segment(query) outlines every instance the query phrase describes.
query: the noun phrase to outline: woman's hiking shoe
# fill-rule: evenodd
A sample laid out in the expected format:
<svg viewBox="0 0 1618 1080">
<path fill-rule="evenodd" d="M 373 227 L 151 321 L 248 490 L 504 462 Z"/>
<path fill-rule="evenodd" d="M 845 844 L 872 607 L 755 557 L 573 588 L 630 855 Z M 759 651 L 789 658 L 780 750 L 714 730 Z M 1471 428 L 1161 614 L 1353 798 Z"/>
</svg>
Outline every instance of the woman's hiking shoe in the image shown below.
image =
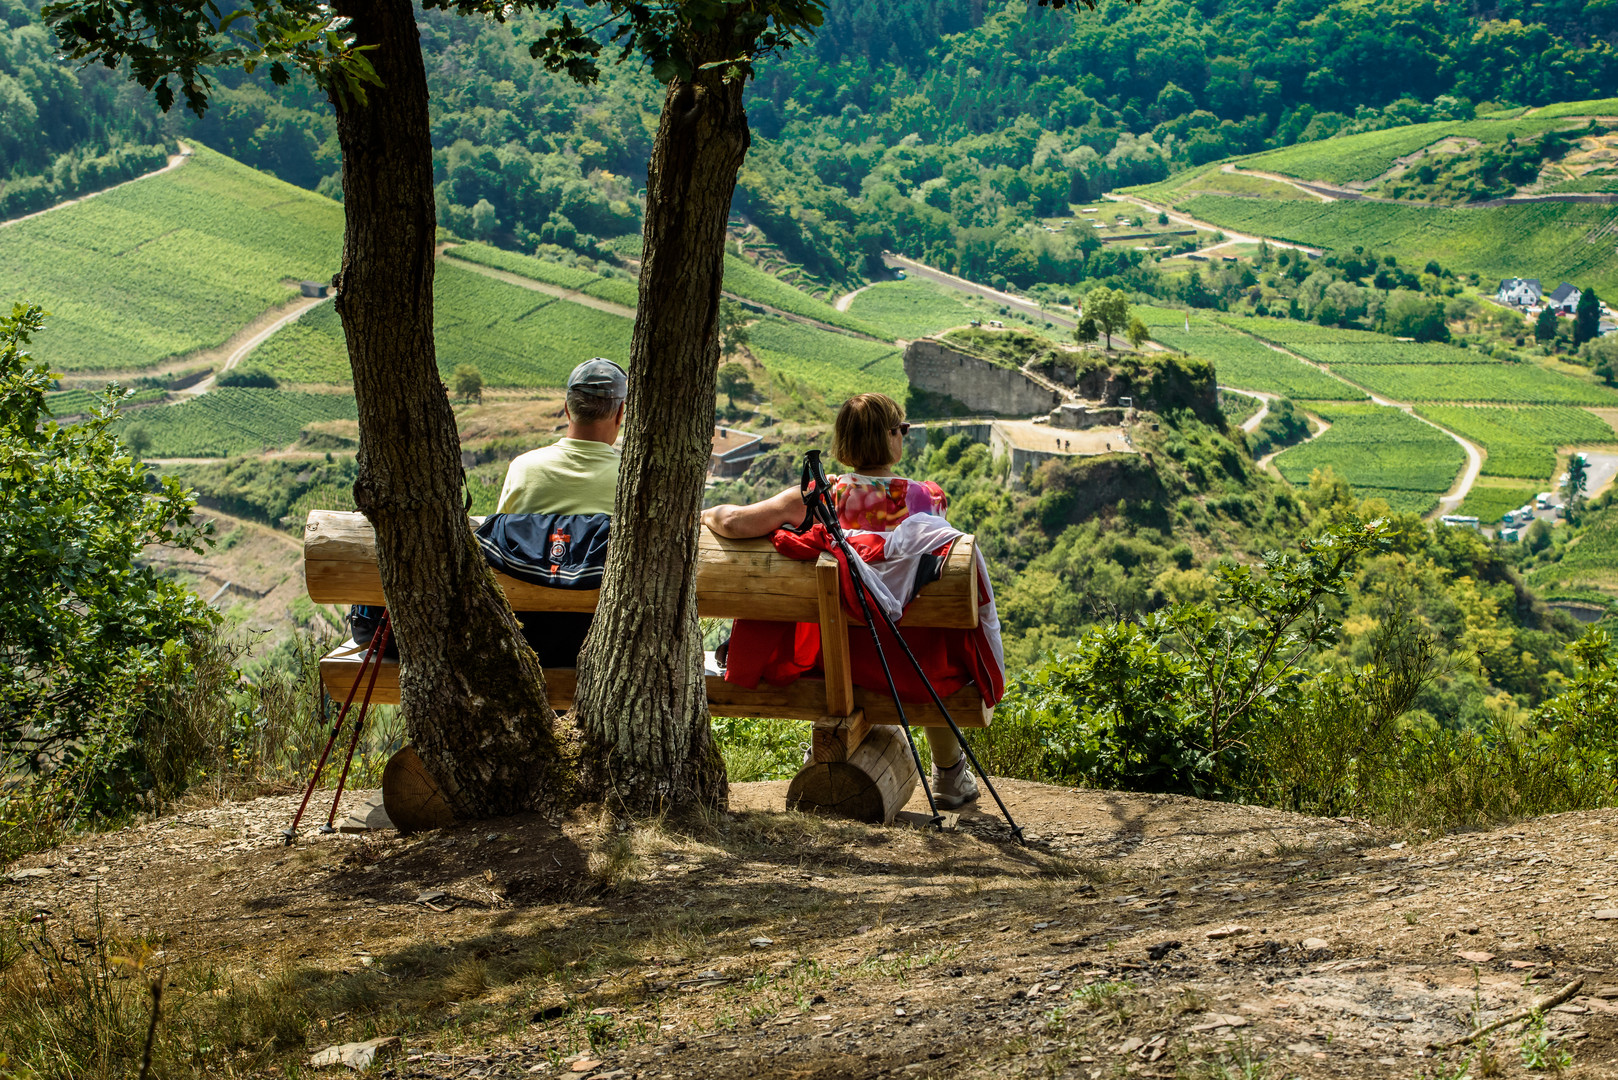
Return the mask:
<svg viewBox="0 0 1618 1080">
<path fill-rule="evenodd" d="M 935 765 L 932 771 L 931 784 L 936 806 L 941 809 L 954 810 L 979 798 L 979 789 L 975 778 L 966 766 L 964 754 L 955 765 L 941 770 Z"/>
</svg>

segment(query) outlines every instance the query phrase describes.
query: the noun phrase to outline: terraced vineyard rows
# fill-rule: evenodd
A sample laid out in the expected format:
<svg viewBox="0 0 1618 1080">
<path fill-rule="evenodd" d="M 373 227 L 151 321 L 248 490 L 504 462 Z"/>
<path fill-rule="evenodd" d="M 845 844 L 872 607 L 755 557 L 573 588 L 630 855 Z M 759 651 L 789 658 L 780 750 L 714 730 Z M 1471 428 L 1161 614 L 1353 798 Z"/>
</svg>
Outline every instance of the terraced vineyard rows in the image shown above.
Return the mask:
<svg viewBox="0 0 1618 1080">
<path fill-rule="evenodd" d="M 738 257 L 727 253 L 725 257 L 724 289 L 741 297 L 793 314 L 887 340 L 892 338 L 882 327 L 870 323 L 851 314 L 837 311 L 834 306 L 791 286 Z"/>
<path fill-rule="evenodd" d="M 285 447 L 295 442 L 304 426 L 310 422 L 358 418 L 352 395 L 299 393 L 264 389 L 218 388 L 196 399 L 178 404 L 153 406 L 119 421 L 118 428 L 123 431 L 138 427 L 150 438 L 149 457 L 222 457 Z"/>
<path fill-rule="evenodd" d="M 751 351 L 770 372 L 786 376 L 806 394 L 833 406 L 860 392 L 883 392 L 901 402 L 905 399 L 908 383 L 904 374 L 901 351 L 891 345 L 837 335 L 767 316 L 751 326 Z"/>
<path fill-rule="evenodd" d="M 46 404 L 56 418 L 60 418 L 88 413 L 103 403 L 103 392 L 81 389 L 52 392 L 46 396 Z M 122 405 L 126 408 L 131 405 L 140 405 L 162 400 L 167 393 L 160 389 L 141 389 L 123 401 Z"/>
<path fill-rule="evenodd" d="M 1176 204 L 1190 215 L 1222 227 L 1329 249 L 1348 250 L 1358 245 L 1377 258 L 1390 254 L 1409 266 L 1437 259 L 1446 267 L 1497 279 L 1516 276 L 1528 265 L 1543 279 L 1579 281 L 1605 295 L 1618 295 L 1618 257 L 1611 242 L 1601 241 L 1618 217 L 1610 206 L 1562 203 L 1519 204 L 1483 209 L 1454 209 L 1357 201 L 1315 202 L 1259 200 L 1203 194 Z M 1501 236 L 1512 237 L 1511 244 L 1500 243 Z"/>
<path fill-rule="evenodd" d="M 39 303 L 52 313 L 49 333 L 40 337 L 34 351 L 57 370 L 69 373 L 143 369 L 198 349 L 217 346 L 256 317 L 295 294 L 287 279 L 327 279 L 339 265 L 343 209 L 335 202 L 254 171 L 198 145 L 192 159 L 179 168 L 0 230 L 0 294 Z"/>
<path fill-rule="evenodd" d="M 1156 321 L 1148 323 L 1153 339 L 1169 347 L 1213 362 L 1220 384 L 1278 394 L 1297 399 L 1335 400 L 1364 400 L 1365 394 L 1326 374 L 1267 346 L 1251 337 L 1199 317 L 1192 317 L 1190 332 L 1185 331 L 1185 313 L 1173 312 L 1178 321 L 1167 320 L 1163 309 L 1138 308 L 1137 313 Z"/>
<path fill-rule="evenodd" d="M 962 325 L 977 316 L 975 311 L 950 293 L 927 281 L 916 279 L 902 281 L 878 282 L 859 292 L 849 304 L 849 314 L 868 324 L 880 327 L 884 336 L 911 340 Z"/>
<path fill-rule="evenodd" d="M 1353 382 L 1392 399 L 1405 402 L 1440 402 L 1455 401 L 1539 404 L 1618 405 L 1618 390 L 1569 378 L 1529 364 L 1415 364 L 1396 366 L 1381 364 L 1338 363 L 1332 369 Z"/>
<path fill-rule="evenodd" d="M 1486 144 L 1502 143 L 1511 135 L 1522 141 L 1548 130 L 1563 129 L 1573 126 L 1564 114 L 1552 115 L 1543 112 L 1527 118 L 1440 121 L 1394 128 L 1331 139 L 1302 143 L 1242 159 L 1242 166 L 1339 184 L 1372 180 L 1392 167 L 1395 160 L 1451 136 L 1478 140 Z"/>
<path fill-rule="evenodd" d="M 1296 485 L 1307 485 L 1314 469 L 1330 468 L 1349 482 L 1362 497 L 1385 497 L 1395 509 L 1426 513 L 1451 486 L 1466 460 L 1464 451 L 1450 437 L 1395 408 L 1360 404 L 1321 403 L 1308 406 L 1333 426 L 1317 438 L 1287 450 L 1274 460 L 1284 478 Z"/>
<path fill-rule="evenodd" d="M 435 335 L 439 368 L 447 379 L 460 363 L 476 365 L 489 387 L 560 387 L 576 363 L 600 355 L 627 365 L 631 327 L 630 320 L 489 277 L 447 261 L 440 263 L 435 278 Z M 347 383 L 351 377 L 340 322 L 330 305 L 322 305 L 272 337 L 251 355 L 249 363 L 266 368 L 285 382 Z"/>
<path fill-rule="evenodd" d="M 1472 488 L 1456 512 L 1460 514 L 1477 516 L 1482 524 L 1489 525 L 1499 522 L 1503 515 L 1533 501 L 1538 492 L 1545 489 L 1528 486 L 1497 486 L 1480 484 Z"/>
<path fill-rule="evenodd" d="M 1585 410 L 1564 406 L 1510 408 L 1427 405 L 1418 410 L 1419 414 L 1483 446 L 1487 453 L 1482 471 L 1484 475 L 1527 479 L 1548 483 L 1556 469 L 1556 447 L 1618 441 L 1618 435 L 1606 422 Z"/>
</svg>

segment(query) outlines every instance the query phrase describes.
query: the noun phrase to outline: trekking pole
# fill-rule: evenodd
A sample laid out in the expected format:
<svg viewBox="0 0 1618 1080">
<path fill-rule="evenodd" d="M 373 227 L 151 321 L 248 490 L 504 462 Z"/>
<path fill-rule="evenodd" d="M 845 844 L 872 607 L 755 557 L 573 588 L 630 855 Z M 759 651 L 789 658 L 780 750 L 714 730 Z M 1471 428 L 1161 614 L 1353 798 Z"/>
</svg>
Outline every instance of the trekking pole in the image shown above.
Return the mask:
<svg viewBox="0 0 1618 1080">
<path fill-rule="evenodd" d="M 817 501 L 811 504 L 811 512 L 819 517 L 833 539 L 843 551 L 856 587 L 855 591 L 866 617 L 891 689 L 894 685 L 875 627 L 870 622 L 870 611 L 864 594 L 868 588 L 862 575 L 863 561 L 854 550 L 835 515 L 825 503 L 827 482 L 817 449 L 806 454 L 802 483 L 807 503 L 809 484 L 813 481 Z M 920 663 L 900 633 L 895 621 L 882 605 L 876 605 L 885 623 L 941 713 L 968 760 L 985 784 L 1004 817 L 1009 828 L 1020 844 L 1026 846 L 1027 842 L 992 782 L 982 768 L 959 727 Z M 899 709 L 902 723 L 904 714 L 902 704 Z M 893 690 L 895 700 L 898 705 L 897 691 Z M 929 804 L 933 805 L 930 789 Z"/>
<path fill-rule="evenodd" d="M 297 828 L 306 809 L 333 745 L 341 730 L 344 719 L 352 703 L 360 681 L 371 663 L 373 653 L 377 652 L 378 638 L 374 633 L 361 663 L 359 672 L 351 686 L 332 728 L 330 737 L 307 786 L 298 810 L 290 827 L 282 832 L 285 846 L 290 846 L 296 838 Z"/>
<path fill-rule="evenodd" d="M 336 813 L 367 714 L 377 676 L 382 665 L 382 656 L 387 646 L 391 629 L 390 614 L 384 611 L 378 630 L 381 640 L 376 661 L 371 667 L 369 678 L 358 716 L 354 724 L 351 740 L 327 822 L 319 831 L 323 834 L 335 833 L 334 822 Z"/>
</svg>

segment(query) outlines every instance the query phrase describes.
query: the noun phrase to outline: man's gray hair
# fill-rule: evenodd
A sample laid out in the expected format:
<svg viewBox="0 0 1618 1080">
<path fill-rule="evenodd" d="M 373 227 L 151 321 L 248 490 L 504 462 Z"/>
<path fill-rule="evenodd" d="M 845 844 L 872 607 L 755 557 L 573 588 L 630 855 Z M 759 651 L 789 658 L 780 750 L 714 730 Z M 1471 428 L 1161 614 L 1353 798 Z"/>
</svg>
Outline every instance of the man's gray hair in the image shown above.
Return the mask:
<svg viewBox="0 0 1618 1080">
<path fill-rule="evenodd" d="M 624 399 L 594 394 L 571 388 L 566 394 L 566 405 L 569 415 L 576 421 L 587 423 L 599 422 L 611 418 Z"/>
</svg>

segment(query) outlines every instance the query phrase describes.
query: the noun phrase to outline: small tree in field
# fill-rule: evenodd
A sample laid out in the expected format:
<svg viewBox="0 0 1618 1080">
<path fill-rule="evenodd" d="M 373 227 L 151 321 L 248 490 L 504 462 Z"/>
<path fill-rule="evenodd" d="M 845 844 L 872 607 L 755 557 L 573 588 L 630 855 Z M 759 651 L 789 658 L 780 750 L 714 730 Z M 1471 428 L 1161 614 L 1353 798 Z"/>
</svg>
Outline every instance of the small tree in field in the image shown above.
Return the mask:
<svg viewBox="0 0 1618 1080">
<path fill-rule="evenodd" d="M 1091 290 L 1086 296 L 1083 307 L 1084 314 L 1093 319 L 1106 338 L 1105 348 L 1111 349 L 1111 335 L 1126 328 L 1130 317 L 1129 294 L 1102 286 Z"/>
<path fill-rule="evenodd" d="M 729 406 L 734 410 L 736 394 L 745 396 L 752 393 L 754 389 L 747 368 L 740 363 L 732 362 L 723 365 L 718 371 L 717 386 L 718 392 L 726 394 Z"/>
<path fill-rule="evenodd" d="M 1543 308 L 1537 317 L 1534 330 L 1536 340 L 1543 344 L 1553 341 L 1557 333 L 1558 321 L 1556 313 L 1550 306 Z"/>
<path fill-rule="evenodd" d="M 1586 288 L 1582 293 L 1575 310 L 1573 333 L 1573 345 L 1577 347 L 1599 336 L 1600 312 L 1600 301 L 1594 289 Z"/>
<path fill-rule="evenodd" d="M 481 404 L 481 398 L 484 386 L 483 378 L 480 371 L 475 365 L 463 364 L 457 366 L 452 376 L 454 394 L 468 402 L 475 400 Z"/>
<path fill-rule="evenodd" d="M 1082 345 L 1092 344 L 1100 338 L 1100 330 L 1096 321 L 1093 316 L 1085 313 L 1081 318 L 1074 331 L 1074 340 Z"/>
<path fill-rule="evenodd" d="M 1132 347 L 1139 349 L 1150 339 L 1150 330 L 1139 317 L 1131 317 L 1126 330 L 1126 336 Z"/>
</svg>

